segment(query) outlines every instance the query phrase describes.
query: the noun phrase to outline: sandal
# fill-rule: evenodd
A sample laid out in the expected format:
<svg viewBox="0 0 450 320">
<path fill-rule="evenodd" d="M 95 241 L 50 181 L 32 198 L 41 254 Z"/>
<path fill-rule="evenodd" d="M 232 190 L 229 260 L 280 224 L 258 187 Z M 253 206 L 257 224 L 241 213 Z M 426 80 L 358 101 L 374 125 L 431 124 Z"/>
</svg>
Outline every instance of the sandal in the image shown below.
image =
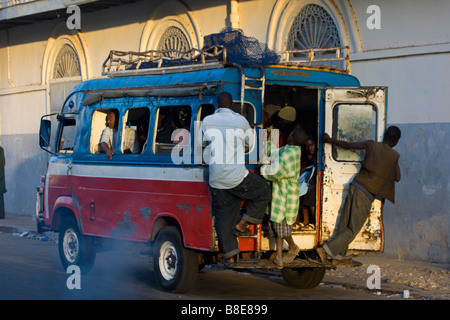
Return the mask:
<svg viewBox="0 0 450 320">
<path fill-rule="evenodd" d="M 314 226 L 311 224 L 309 224 L 304 226 L 300 229 L 303 230 L 314 230 Z"/>
<path fill-rule="evenodd" d="M 299 223 L 295 223 L 293 226 L 293 230 L 298 230 L 303 228 L 304 226 L 304 224 L 300 222 Z"/>
<path fill-rule="evenodd" d="M 237 262 L 236 264 L 236 261 L 230 262 L 226 261 L 226 259 L 223 259 L 219 262 L 222 264 L 226 267 L 228 268 L 232 268 L 232 267 L 236 266 Z"/>
<path fill-rule="evenodd" d="M 243 232 L 240 231 L 236 229 L 234 231 L 233 229 L 233 234 L 237 237 L 247 237 L 252 235 L 251 231 L 248 229 L 247 229 Z"/>
</svg>

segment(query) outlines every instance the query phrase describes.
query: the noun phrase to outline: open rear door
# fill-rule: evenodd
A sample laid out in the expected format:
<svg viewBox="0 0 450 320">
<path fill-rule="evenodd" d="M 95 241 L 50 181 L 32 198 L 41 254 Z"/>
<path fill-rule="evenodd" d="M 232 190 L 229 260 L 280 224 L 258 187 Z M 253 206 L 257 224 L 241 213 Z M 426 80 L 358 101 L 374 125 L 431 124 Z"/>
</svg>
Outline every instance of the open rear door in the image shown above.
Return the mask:
<svg viewBox="0 0 450 320">
<path fill-rule="evenodd" d="M 321 104 L 324 109 L 323 130 L 333 138 L 347 141 L 382 140 L 385 127 L 386 99 L 387 88 L 374 87 L 348 88 L 332 88 L 324 89 Z M 325 143 L 323 161 L 323 176 L 321 205 L 322 209 L 320 242 L 322 242 L 332 236 L 337 225 L 340 212 L 348 192 L 349 185 L 360 168 L 361 162 L 364 158 L 364 150 L 348 150 Z M 351 250 L 383 251 L 384 241 L 382 215 L 382 202 L 375 200 L 369 217 L 362 229 L 348 248 Z"/>
</svg>

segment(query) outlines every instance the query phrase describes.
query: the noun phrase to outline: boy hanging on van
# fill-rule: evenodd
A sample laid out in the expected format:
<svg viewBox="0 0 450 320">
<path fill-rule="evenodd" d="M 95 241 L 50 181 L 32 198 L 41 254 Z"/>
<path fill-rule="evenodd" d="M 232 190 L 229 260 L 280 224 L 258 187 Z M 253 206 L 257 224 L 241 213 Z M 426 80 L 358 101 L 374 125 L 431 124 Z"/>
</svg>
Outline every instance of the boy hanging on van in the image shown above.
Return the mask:
<svg viewBox="0 0 450 320">
<path fill-rule="evenodd" d="M 335 266 L 344 264 L 352 266 L 358 266 L 362 264 L 349 258 L 345 258 L 349 245 L 356 236 L 363 226 L 370 212 L 372 203 L 374 199 L 387 199 L 393 203 L 395 202 L 395 182 L 399 182 L 401 177 L 398 162 L 400 154 L 392 148 L 396 146 L 401 136 L 401 132 L 399 128 L 395 126 L 391 126 L 386 131 L 384 135 L 383 142 L 369 140 L 362 142 L 348 142 L 331 138 L 327 133 L 322 134 L 324 143 L 330 143 L 346 149 L 365 149 L 365 158 L 358 173 L 350 185 L 347 197 L 343 208 L 341 212 L 337 229 L 337 233 L 320 246 L 316 247 L 316 252 L 323 263 L 327 263 L 328 256 L 332 257 L 332 265 Z"/>
<path fill-rule="evenodd" d="M 287 145 L 279 149 L 279 161 L 268 165 L 263 165 L 260 169 L 261 174 L 268 180 L 272 182 L 272 197 L 270 215 L 271 229 L 274 233 L 276 240 L 276 256 L 273 261 L 276 266 L 281 269 L 283 265 L 292 262 L 295 258 L 300 250 L 294 241 L 291 235 L 293 224 L 295 223 L 299 208 L 299 189 L 298 178 L 300 173 L 301 163 L 301 147 L 305 144 L 307 136 L 305 132 L 301 129 L 294 129 L 287 138 Z M 289 244 L 289 250 L 285 256 L 282 256 L 284 239 Z"/>
<path fill-rule="evenodd" d="M 101 149 L 106 153 L 109 160 L 111 160 L 113 155 L 117 140 L 117 135 L 118 131 L 117 130 L 118 124 L 116 120 L 116 114 L 114 111 L 110 111 L 106 118 L 106 127 L 103 131 L 101 136 L 100 143 Z"/>
</svg>

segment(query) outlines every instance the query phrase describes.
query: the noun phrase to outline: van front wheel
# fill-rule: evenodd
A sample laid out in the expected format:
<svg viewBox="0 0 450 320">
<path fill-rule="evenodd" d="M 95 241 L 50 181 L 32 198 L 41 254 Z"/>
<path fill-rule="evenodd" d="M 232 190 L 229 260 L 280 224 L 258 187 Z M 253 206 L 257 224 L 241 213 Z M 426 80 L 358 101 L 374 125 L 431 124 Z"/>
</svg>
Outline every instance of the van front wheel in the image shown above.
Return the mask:
<svg viewBox="0 0 450 320">
<path fill-rule="evenodd" d="M 80 233 L 75 219 L 71 217 L 64 219 L 59 230 L 58 248 L 61 262 L 65 271 L 71 265 L 77 265 L 80 269 L 82 273 L 87 273 L 92 267 L 94 263 L 96 254 L 93 244 L 93 238 L 85 236 Z"/>
<path fill-rule="evenodd" d="M 301 289 L 310 289 L 318 286 L 324 277 L 326 269 L 324 268 L 283 268 L 281 271 L 284 279 L 287 284 L 293 287 Z"/>
<path fill-rule="evenodd" d="M 184 247 L 178 230 L 174 227 L 167 227 L 159 232 L 155 241 L 153 257 L 153 263 L 156 281 L 160 287 L 166 291 L 174 293 L 179 293 L 188 291 L 195 281 L 198 273 L 198 256 L 195 252 Z"/>
</svg>

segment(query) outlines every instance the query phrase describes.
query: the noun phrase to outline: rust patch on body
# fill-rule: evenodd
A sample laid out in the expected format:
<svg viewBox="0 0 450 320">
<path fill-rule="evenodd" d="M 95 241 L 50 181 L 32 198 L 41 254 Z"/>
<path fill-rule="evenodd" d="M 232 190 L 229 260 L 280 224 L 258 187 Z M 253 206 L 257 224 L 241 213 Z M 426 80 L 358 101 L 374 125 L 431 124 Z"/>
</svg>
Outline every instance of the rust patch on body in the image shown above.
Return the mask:
<svg viewBox="0 0 450 320">
<path fill-rule="evenodd" d="M 303 72 L 299 72 L 288 70 L 279 70 L 281 71 L 275 70 L 277 71 L 273 71 L 273 74 L 277 74 L 276 75 L 288 77 L 289 76 L 298 76 L 303 77 L 307 79 L 309 78 L 310 74 L 311 73 Z"/>
</svg>

